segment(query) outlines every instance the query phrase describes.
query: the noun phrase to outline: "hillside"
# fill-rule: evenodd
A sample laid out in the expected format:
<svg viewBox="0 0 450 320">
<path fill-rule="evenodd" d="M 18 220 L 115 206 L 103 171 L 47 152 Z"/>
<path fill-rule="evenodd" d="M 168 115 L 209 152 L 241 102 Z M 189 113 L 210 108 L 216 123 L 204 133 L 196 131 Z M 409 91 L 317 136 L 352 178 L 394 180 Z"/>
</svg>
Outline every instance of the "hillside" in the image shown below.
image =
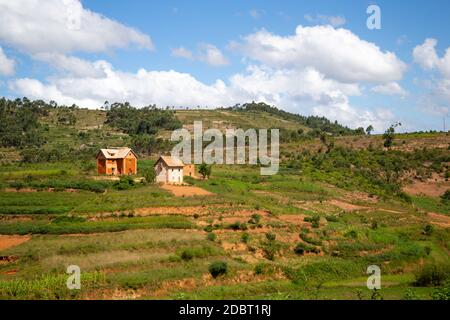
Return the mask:
<svg viewBox="0 0 450 320">
<path fill-rule="evenodd" d="M 1 130 L 0 201 L 0 297 L 10 299 L 162 299 L 280 299 L 400 299 L 411 296 L 418 299 L 434 299 L 447 288 L 450 277 L 450 136 L 446 133 L 394 134 L 392 146 L 384 147 L 383 136 L 362 134 L 321 118 L 297 116 L 262 106 L 212 110 L 155 110 L 152 105 L 139 111 L 126 104 L 113 104 L 107 111 L 50 107 L 43 102 L 17 101 L 0 110 L 5 121 Z M 194 120 L 204 120 L 204 128 L 253 127 L 279 126 L 282 130 L 280 171 L 274 176 L 261 176 L 258 165 L 213 165 L 210 179 L 185 177 L 186 186 L 166 186 L 153 183 L 152 169 L 156 155 L 170 149 L 170 144 L 162 138 L 174 128 L 189 127 Z M 138 174 L 135 178 L 97 175 L 95 154 L 100 147 L 129 145 L 139 152 Z M 66 266 L 77 264 L 83 271 L 83 288 L 75 292 L 65 289 Z M 382 268 L 383 288 L 375 294 L 366 288 L 367 266 L 376 264 Z"/>
</svg>

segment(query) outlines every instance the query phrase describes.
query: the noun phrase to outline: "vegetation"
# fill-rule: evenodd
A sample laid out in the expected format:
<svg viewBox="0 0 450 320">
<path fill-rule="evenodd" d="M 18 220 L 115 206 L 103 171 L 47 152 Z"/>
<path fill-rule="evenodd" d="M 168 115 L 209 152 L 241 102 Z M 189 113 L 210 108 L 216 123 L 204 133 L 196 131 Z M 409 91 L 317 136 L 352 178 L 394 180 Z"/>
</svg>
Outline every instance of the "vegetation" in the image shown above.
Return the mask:
<svg viewBox="0 0 450 320">
<path fill-rule="evenodd" d="M 17 139 L 8 136 L 10 131 L 1 129 L 0 202 L 0 235 L 12 240 L 12 245 L 0 250 L 0 295 L 2 299 L 109 299 L 115 297 L 157 299 L 448 299 L 450 234 L 449 227 L 450 203 L 447 188 L 450 157 L 447 134 L 432 132 L 401 134 L 393 132 L 391 147 L 384 148 L 385 139 L 369 130 L 349 129 L 321 118 L 297 116 L 260 103 L 215 110 L 162 110 L 149 107 L 142 112 L 126 104 L 105 105 L 106 110 L 92 110 L 21 99 L 16 101 L 2 100 L 2 112 L 12 131 L 21 136 Z M 259 165 L 214 165 L 214 174 L 207 179 L 188 179 L 188 183 L 208 191 L 213 195 L 176 196 L 154 182 L 154 154 L 165 152 L 171 128 L 192 124 L 192 119 L 204 119 L 204 127 L 217 126 L 245 128 L 273 126 L 282 128 L 280 171 L 274 176 L 260 176 Z M 104 146 L 139 146 L 138 176 L 114 179 L 96 174 L 95 153 Z M 367 265 L 381 265 L 383 281 L 390 284 L 375 292 L 366 289 Z M 66 269 L 69 264 L 79 265 L 83 271 L 82 290 L 68 291 L 65 285 Z M 421 194 L 409 192 L 417 186 L 431 186 Z"/>
</svg>

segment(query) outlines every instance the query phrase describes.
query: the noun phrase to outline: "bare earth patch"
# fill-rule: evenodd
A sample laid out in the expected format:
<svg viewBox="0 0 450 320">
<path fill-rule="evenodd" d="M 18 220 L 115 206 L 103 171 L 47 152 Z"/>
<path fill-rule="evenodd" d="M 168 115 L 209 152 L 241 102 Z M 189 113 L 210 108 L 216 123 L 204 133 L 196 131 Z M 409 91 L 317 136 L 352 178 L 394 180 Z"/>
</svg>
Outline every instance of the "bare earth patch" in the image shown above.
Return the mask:
<svg viewBox="0 0 450 320">
<path fill-rule="evenodd" d="M 27 236 L 14 236 L 0 235 L 0 251 L 3 250 L 13 247 L 17 246 L 31 239 L 31 237 Z"/>
<path fill-rule="evenodd" d="M 170 192 L 176 196 L 177 197 L 181 197 L 202 196 L 209 196 L 214 194 L 212 193 L 199 187 L 193 186 L 184 186 L 165 184 L 161 186 L 161 188 Z"/>
<path fill-rule="evenodd" d="M 359 210 L 370 209 L 367 207 L 361 206 L 348 203 L 340 200 L 334 199 L 330 200 L 327 202 L 332 205 L 342 209 L 346 211 L 355 211 Z"/>
<path fill-rule="evenodd" d="M 445 228 L 449 228 L 450 226 L 450 216 L 448 216 L 431 212 L 430 212 L 426 214 L 429 218 L 431 223 Z"/>
<path fill-rule="evenodd" d="M 439 197 L 444 194 L 446 190 L 450 189 L 450 181 L 447 181 L 440 179 L 433 178 L 435 179 L 429 179 L 426 181 L 415 181 L 414 183 L 407 185 L 403 188 L 403 191 L 411 195 L 423 195 L 433 197 Z"/>
</svg>

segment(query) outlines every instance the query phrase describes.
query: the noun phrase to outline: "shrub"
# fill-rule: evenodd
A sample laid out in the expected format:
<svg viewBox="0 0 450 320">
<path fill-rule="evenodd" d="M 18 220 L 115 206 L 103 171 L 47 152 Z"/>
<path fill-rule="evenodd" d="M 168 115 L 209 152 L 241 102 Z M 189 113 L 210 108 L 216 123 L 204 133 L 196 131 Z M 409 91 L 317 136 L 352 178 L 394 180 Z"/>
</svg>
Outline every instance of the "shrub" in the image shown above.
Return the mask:
<svg viewBox="0 0 450 320">
<path fill-rule="evenodd" d="M 441 286 L 445 281 L 450 279 L 450 266 L 446 265 L 434 264 L 427 264 L 420 270 L 415 274 L 415 279 L 414 286 Z"/>
<path fill-rule="evenodd" d="M 204 230 L 204 231 L 209 233 L 213 231 L 213 227 L 212 225 L 208 225 L 206 226 L 205 226 L 203 230 Z"/>
<path fill-rule="evenodd" d="M 207 234 L 207 240 L 211 241 L 215 241 L 216 239 L 216 235 L 214 233 L 210 232 Z"/>
<path fill-rule="evenodd" d="M 245 233 L 242 233 L 241 237 L 241 241 L 244 243 L 248 243 L 250 237 L 248 233 L 247 232 L 243 232 Z"/>
<path fill-rule="evenodd" d="M 257 214 L 253 214 L 251 217 L 251 218 L 248 222 L 252 224 L 258 225 L 259 224 L 261 219 L 261 215 Z"/>
<path fill-rule="evenodd" d="M 304 241 L 313 245 L 319 246 L 322 245 L 322 241 L 314 239 L 308 236 L 308 234 L 304 232 L 303 232 L 299 234 L 300 239 L 302 239 Z"/>
<path fill-rule="evenodd" d="M 450 202 L 450 189 L 449 189 L 445 191 L 445 193 L 441 195 L 441 198 L 442 202 Z M 448 179 L 447 175 L 448 171 L 446 173 L 446 178 Z"/>
<path fill-rule="evenodd" d="M 325 217 L 328 222 L 337 222 L 339 221 L 339 217 L 336 215 L 328 215 Z"/>
<path fill-rule="evenodd" d="M 320 216 L 316 215 L 317 216 L 309 217 L 305 217 L 304 220 L 306 222 L 310 222 L 313 228 L 319 228 L 320 224 Z"/>
<path fill-rule="evenodd" d="M 450 280 L 447 280 L 442 288 L 437 289 L 432 295 L 433 300 L 443 300 L 447 301 L 450 300 Z"/>
<path fill-rule="evenodd" d="M 123 176 L 121 176 L 119 181 L 115 182 L 113 185 L 114 188 L 118 190 L 127 190 L 133 188 L 135 185 L 134 180 L 131 176 L 125 175 Z"/>
<path fill-rule="evenodd" d="M 216 278 L 221 275 L 226 274 L 228 270 L 228 266 L 226 262 L 220 261 L 215 261 L 210 264 L 208 269 L 210 273 L 213 278 Z"/>
<path fill-rule="evenodd" d="M 432 225 L 426 225 L 424 228 L 422 234 L 423 232 L 423 234 L 428 236 L 432 234 L 434 229 Z"/>
<path fill-rule="evenodd" d="M 181 259 L 187 261 L 194 259 L 193 258 L 193 253 L 189 250 L 183 250 L 181 254 Z"/>
<path fill-rule="evenodd" d="M 357 239 L 358 237 L 358 235 L 356 231 L 355 230 L 351 230 L 344 234 L 344 236 L 348 238 Z"/>
<path fill-rule="evenodd" d="M 276 237 L 276 234 L 270 233 L 271 232 L 265 234 L 267 240 L 270 241 L 275 241 Z"/>
<path fill-rule="evenodd" d="M 314 246 L 307 244 L 302 243 L 298 243 L 294 249 L 294 252 L 298 255 L 302 255 L 305 253 L 320 253 L 321 250 L 318 248 Z"/>
<path fill-rule="evenodd" d="M 227 227 L 230 229 L 235 230 L 233 231 L 242 230 L 247 230 L 248 228 L 246 224 L 247 223 L 235 222 L 231 224 Z"/>
<path fill-rule="evenodd" d="M 142 175 L 144 178 L 146 183 L 154 183 L 156 178 L 156 173 L 154 169 L 152 168 L 147 168 L 142 170 Z"/>
</svg>

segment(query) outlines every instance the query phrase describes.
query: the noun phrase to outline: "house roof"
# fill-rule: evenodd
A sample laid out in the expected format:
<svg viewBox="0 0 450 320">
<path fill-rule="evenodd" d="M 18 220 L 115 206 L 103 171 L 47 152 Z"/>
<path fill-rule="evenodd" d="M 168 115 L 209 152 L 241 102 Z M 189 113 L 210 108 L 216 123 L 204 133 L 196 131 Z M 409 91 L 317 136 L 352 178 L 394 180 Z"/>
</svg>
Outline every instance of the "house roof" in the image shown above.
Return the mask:
<svg viewBox="0 0 450 320">
<path fill-rule="evenodd" d="M 130 151 L 136 156 L 136 155 L 130 148 L 124 147 L 122 148 L 114 148 L 100 149 L 99 154 L 98 152 L 97 157 L 101 154 L 107 159 L 121 159 L 126 157 Z"/>
<path fill-rule="evenodd" d="M 164 162 L 168 167 L 184 167 L 184 164 L 180 159 L 174 158 L 170 156 L 160 156 L 160 158 L 156 161 L 155 166 L 160 160 Z"/>
</svg>

